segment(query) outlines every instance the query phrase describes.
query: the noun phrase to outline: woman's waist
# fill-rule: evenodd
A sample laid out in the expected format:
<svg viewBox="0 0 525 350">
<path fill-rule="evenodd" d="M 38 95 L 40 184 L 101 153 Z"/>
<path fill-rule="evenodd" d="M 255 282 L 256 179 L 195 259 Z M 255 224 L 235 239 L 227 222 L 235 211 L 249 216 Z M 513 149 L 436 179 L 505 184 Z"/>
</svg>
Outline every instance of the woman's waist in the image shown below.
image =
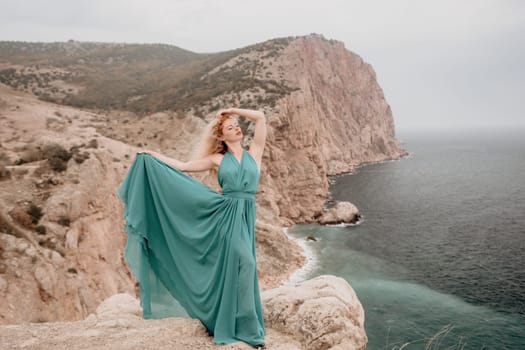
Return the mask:
<svg viewBox="0 0 525 350">
<path fill-rule="evenodd" d="M 222 194 L 226 197 L 232 198 L 247 199 L 254 199 L 255 197 L 255 191 L 244 190 L 244 191 L 227 190 L 223 190 Z"/>
</svg>

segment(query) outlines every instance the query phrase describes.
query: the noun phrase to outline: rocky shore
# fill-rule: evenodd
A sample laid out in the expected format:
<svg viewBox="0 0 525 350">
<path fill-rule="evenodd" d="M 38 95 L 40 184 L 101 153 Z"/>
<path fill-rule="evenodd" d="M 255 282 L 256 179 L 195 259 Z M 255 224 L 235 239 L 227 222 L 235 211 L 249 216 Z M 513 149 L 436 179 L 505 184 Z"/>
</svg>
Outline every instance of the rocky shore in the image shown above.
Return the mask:
<svg viewBox="0 0 525 350">
<path fill-rule="evenodd" d="M 128 294 L 117 294 L 105 300 L 86 320 L 74 322 L 37 323 L 0 326 L 0 340 L 3 350 L 29 349 L 34 350 L 64 350 L 103 349 L 110 350 L 147 349 L 171 350 L 186 349 L 227 349 L 234 350 L 249 349 L 253 347 L 241 342 L 225 345 L 215 345 L 200 322 L 194 319 L 178 318 L 169 318 L 158 320 L 145 320 L 141 318 L 141 311 L 138 300 Z M 262 293 L 266 330 L 267 328 L 266 345 L 268 349 L 279 350 L 361 350 L 366 348 L 367 338 L 364 329 L 364 311 L 355 293 L 345 280 L 332 276 L 321 276 L 293 286 L 280 287 Z"/>
</svg>

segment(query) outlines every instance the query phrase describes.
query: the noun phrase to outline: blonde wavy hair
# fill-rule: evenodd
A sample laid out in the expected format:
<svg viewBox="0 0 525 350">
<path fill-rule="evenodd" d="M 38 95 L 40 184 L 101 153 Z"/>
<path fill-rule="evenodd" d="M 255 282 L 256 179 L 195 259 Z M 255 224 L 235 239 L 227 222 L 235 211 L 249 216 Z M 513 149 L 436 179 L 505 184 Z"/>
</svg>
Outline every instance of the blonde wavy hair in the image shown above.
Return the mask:
<svg viewBox="0 0 525 350">
<path fill-rule="evenodd" d="M 224 154 L 227 152 L 228 148 L 225 142 L 220 139 L 223 135 L 222 131 L 224 123 L 229 119 L 237 120 L 230 115 L 220 115 L 208 124 L 204 130 L 201 136 L 199 144 L 193 153 L 193 159 L 201 159 L 213 154 L 219 153 Z M 216 172 L 218 169 L 212 169 L 211 172 Z"/>
</svg>

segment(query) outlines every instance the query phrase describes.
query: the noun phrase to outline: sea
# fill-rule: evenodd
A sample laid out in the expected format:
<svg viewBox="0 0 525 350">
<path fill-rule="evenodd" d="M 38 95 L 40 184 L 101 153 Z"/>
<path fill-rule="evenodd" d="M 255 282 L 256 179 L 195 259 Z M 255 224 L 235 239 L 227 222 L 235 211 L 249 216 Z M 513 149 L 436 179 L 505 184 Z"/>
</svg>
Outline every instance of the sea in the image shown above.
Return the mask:
<svg viewBox="0 0 525 350">
<path fill-rule="evenodd" d="M 354 289 L 365 310 L 365 326 L 369 350 L 390 349 L 504 349 L 525 350 L 525 128 L 476 130 L 418 131 L 398 132 L 397 137 L 409 155 L 398 160 L 362 165 L 355 172 L 331 178 L 330 197 L 328 204 L 338 201 L 350 201 L 358 207 L 362 216 L 357 224 L 344 226 L 298 225 L 289 229 L 287 233 L 305 247 L 308 257 L 307 265 L 291 277 L 295 282 L 326 274 L 344 277 Z M 316 241 L 309 241 L 306 237 L 315 237 Z"/>
</svg>

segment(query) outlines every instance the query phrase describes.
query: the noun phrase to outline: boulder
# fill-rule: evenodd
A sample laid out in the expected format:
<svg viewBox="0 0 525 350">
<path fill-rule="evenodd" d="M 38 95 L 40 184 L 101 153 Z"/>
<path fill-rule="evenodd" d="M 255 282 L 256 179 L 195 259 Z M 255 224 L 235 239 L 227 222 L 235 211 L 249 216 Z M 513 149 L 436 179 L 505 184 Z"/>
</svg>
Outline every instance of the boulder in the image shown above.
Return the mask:
<svg viewBox="0 0 525 350">
<path fill-rule="evenodd" d="M 322 224 L 329 224 L 352 223 L 356 223 L 360 217 L 359 212 L 356 206 L 349 202 L 338 202 L 337 204 L 322 215 L 319 221 Z"/>
<path fill-rule="evenodd" d="M 301 343 L 303 349 L 320 350 L 331 349 L 360 350 L 366 348 L 367 338 L 364 327 L 364 310 L 351 286 L 343 279 L 338 277 L 325 275 L 291 286 L 284 286 L 266 291 L 262 295 L 266 326 L 284 334 L 291 335 Z"/>
<path fill-rule="evenodd" d="M 140 304 L 138 300 L 129 294 L 125 293 L 120 293 L 112 296 L 104 300 L 97 308 L 95 313 L 98 321 L 107 320 L 121 319 L 126 318 L 140 318 L 142 314 L 142 310 Z"/>
</svg>

